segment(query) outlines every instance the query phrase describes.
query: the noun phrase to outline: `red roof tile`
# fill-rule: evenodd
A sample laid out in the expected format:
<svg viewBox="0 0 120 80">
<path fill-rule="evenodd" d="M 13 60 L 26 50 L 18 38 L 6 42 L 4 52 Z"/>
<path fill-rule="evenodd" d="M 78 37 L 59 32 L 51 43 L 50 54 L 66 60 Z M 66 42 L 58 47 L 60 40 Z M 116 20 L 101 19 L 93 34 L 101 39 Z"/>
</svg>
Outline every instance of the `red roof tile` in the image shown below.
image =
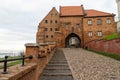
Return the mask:
<svg viewBox="0 0 120 80">
<path fill-rule="evenodd" d="M 101 16 L 112 16 L 113 14 L 100 11 L 91 9 L 92 10 L 85 10 L 86 16 L 87 17 L 88 17 Z"/>
<path fill-rule="evenodd" d="M 83 6 L 64 6 L 60 7 L 60 10 L 61 16 L 77 16 L 84 15 L 83 10 Z"/>
</svg>

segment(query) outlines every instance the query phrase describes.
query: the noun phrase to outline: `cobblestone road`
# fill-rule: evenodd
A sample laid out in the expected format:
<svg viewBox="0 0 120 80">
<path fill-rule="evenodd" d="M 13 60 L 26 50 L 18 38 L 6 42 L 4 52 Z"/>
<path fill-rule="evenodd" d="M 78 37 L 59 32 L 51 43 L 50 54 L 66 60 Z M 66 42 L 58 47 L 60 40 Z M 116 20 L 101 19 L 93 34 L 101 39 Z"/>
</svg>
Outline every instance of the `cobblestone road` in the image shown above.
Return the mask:
<svg viewBox="0 0 120 80">
<path fill-rule="evenodd" d="M 92 52 L 86 51 L 82 49 L 78 48 L 65 48 L 67 49 L 63 49 L 63 50 L 68 61 L 68 63 L 70 67 L 73 74 L 74 79 L 77 80 L 120 80 L 120 61 L 115 60 L 107 57 L 105 57 L 101 55 L 96 54 Z"/>
</svg>

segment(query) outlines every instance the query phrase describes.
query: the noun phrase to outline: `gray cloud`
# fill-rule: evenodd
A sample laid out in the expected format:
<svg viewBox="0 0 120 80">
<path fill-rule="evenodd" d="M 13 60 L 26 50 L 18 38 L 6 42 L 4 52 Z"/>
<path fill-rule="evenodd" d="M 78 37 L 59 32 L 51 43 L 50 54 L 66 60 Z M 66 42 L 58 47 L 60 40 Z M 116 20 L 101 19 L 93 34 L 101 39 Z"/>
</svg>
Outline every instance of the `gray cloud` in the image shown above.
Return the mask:
<svg viewBox="0 0 120 80">
<path fill-rule="evenodd" d="M 59 12 L 59 6 L 66 6 L 73 5 L 77 6 L 83 4 L 86 10 L 87 9 L 95 9 L 103 11 L 117 14 L 117 8 L 115 0 L 81 0 L 1 0 L 0 5 L 0 49 L 3 50 L 19 50 L 24 49 L 24 44 L 28 42 L 35 42 L 36 37 L 37 27 L 39 23 L 47 14 L 52 8 L 52 7 L 56 7 Z"/>
</svg>

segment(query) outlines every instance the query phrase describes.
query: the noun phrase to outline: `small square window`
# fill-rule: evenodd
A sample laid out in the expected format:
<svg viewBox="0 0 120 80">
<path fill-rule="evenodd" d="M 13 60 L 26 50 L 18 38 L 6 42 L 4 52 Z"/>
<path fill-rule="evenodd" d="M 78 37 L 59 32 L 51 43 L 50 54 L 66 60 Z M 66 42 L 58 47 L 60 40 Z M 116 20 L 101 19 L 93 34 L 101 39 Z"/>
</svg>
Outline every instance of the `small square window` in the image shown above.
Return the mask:
<svg viewBox="0 0 120 80">
<path fill-rule="evenodd" d="M 44 31 L 47 31 L 48 29 L 49 28 L 44 28 Z"/>
<path fill-rule="evenodd" d="M 48 20 L 45 20 L 46 25 L 48 22 Z"/>
<path fill-rule="evenodd" d="M 51 18 L 53 15 L 53 13 L 51 13 Z"/>
<path fill-rule="evenodd" d="M 76 24 L 76 27 L 80 27 L 80 24 Z"/>
<path fill-rule="evenodd" d="M 57 23 L 57 20 L 55 20 L 55 23 Z"/>
<path fill-rule="evenodd" d="M 53 35 L 51 35 L 51 38 L 53 38 Z"/>
<path fill-rule="evenodd" d="M 92 31 L 89 31 L 88 34 L 89 37 L 92 37 L 93 33 L 92 35 Z"/>
<path fill-rule="evenodd" d="M 58 31 L 58 28 L 55 28 L 55 31 Z"/>
<path fill-rule="evenodd" d="M 51 23 L 53 23 L 52 19 L 50 22 Z"/>
<path fill-rule="evenodd" d="M 48 35 L 46 35 L 46 38 L 48 38 Z"/>
<path fill-rule="evenodd" d="M 98 36 L 101 37 L 102 35 L 102 31 L 98 31 Z"/>
<path fill-rule="evenodd" d="M 92 20 L 88 20 L 88 25 L 92 25 Z"/>
<path fill-rule="evenodd" d="M 101 19 L 97 19 L 97 25 L 102 25 L 102 20 Z"/>
<path fill-rule="evenodd" d="M 57 16 L 57 12 L 55 15 Z"/>
<path fill-rule="evenodd" d="M 50 31 L 52 31 L 52 28 L 50 28 Z"/>
<path fill-rule="evenodd" d="M 64 26 L 67 28 L 69 28 L 69 25 L 67 24 Z"/>
<path fill-rule="evenodd" d="M 111 20 L 109 19 L 107 19 L 106 22 L 107 24 L 111 24 Z"/>
</svg>

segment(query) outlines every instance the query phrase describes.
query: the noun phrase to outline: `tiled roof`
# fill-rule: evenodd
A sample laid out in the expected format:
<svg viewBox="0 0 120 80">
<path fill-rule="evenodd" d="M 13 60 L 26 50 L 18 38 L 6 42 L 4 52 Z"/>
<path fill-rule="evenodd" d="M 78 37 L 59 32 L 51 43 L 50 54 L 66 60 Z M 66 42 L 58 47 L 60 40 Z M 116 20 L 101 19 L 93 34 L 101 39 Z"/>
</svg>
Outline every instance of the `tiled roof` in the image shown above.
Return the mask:
<svg viewBox="0 0 120 80">
<path fill-rule="evenodd" d="M 60 7 L 60 16 L 84 16 L 85 15 L 85 17 L 113 16 L 115 14 L 107 13 L 107 12 L 98 11 L 98 10 L 90 9 L 90 10 L 84 10 L 83 6 L 82 5 L 81 6 L 62 6 Z M 86 14 L 86 15 L 85 14 Z"/>
<path fill-rule="evenodd" d="M 101 16 L 112 16 L 113 14 L 100 11 L 91 9 L 92 10 L 85 10 L 86 16 L 87 17 L 88 17 Z"/>
<path fill-rule="evenodd" d="M 77 16 L 84 15 L 83 11 L 83 7 L 81 6 L 61 6 L 60 9 L 60 15 L 63 16 Z"/>
</svg>

